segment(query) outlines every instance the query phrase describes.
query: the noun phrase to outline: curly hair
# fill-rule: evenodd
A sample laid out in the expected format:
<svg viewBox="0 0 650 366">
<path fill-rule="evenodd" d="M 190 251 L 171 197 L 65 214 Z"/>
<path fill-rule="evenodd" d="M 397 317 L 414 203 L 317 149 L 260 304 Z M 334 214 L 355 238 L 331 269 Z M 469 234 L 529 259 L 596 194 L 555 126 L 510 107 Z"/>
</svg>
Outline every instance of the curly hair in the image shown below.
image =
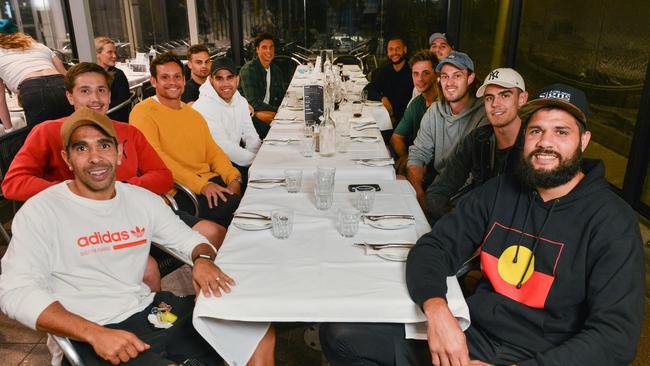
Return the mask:
<svg viewBox="0 0 650 366">
<path fill-rule="evenodd" d="M 0 47 L 4 49 L 16 49 L 25 50 L 31 48 L 33 45 L 34 41 L 31 36 L 20 32 L 17 32 L 12 34 L 0 34 Z"/>
</svg>

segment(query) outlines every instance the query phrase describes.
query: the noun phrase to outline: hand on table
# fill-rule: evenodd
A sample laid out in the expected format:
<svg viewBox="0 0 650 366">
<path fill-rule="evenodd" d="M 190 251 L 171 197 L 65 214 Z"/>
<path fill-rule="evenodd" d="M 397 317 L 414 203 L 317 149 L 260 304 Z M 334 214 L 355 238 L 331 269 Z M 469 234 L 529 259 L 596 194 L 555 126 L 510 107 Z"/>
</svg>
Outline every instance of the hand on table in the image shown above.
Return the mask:
<svg viewBox="0 0 650 366">
<path fill-rule="evenodd" d="M 143 352 L 150 348 L 148 344 L 139 339 L 136 335 L 127 331 L 100 327 L 99 330 L 95 331 L 89 341 L 95 352 L 98 356 L 114 365 L 127 362 L 131 359 L 137 357 L 139 353 Z"/>
<path fill-rule="evenodd" d="M 234 280 L 223 272 L 221 269 L 212 262 L 206 259 L 200 259 L 195 262 L 192 272 L 193 285 L 195 292 L 198 295 L 202 290 L 204 297 L 210 297 L 212 293 L 217 297 L 222 296 L 221 291 L 228 293 L 231 291 L 230 286 L 234 286 L 236 284 Z"/>
<path fill-rule="evenodd" d="M 470 365 L 469 354 L 464 333 L 461 329 L 457 321 L 451 313 L 445 300 L 441 298 L 431 298 L 425 302 L 423 307 L 427 318 L 427 333 L 428 343 L 433 365 L 454 366 L 465 366 Z"/>
<path fill-rule="evenodd" d="M 202 188 L 201 193 L 206 197 L 208 204 L 209 208 L 218 206 L 219 197 L 222 201 L 227 202 L 227 198 L 223 193 L 234 194 L 234 193 L 231 189 L 224 187 L 212 182 L 210 182 Z"/>
</svg>

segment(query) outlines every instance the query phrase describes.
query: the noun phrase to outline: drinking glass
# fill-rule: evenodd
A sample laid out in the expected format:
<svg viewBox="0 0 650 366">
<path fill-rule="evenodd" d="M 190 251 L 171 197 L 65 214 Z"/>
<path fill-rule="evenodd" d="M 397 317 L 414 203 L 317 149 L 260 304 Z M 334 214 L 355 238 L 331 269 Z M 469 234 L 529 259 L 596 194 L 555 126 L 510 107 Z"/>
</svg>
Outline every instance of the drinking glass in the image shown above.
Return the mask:
<svg viewBox="0 0 650 366">
<path fill-rule="evenodd" d="M 336 169 L 335 167 L 317 166 L 315 174 L 315 181 L 316 187 L 328 188 L 333 191 L 335 180 L 335 175 Z"/>
<path fill-rule="evenodd" d="M 272 228 L 272 232 L 273 236 L 279 239 L 285 239 L 289 237 L 292 231 L 293 221 L 293 211 L 289 209 L 276 209 L 271 211 Z"/>
<path fill-rule="evenodd" d="M 314 152 L 314 140 L 313 135 L 308 137 L 304 137 L 301 141 L 301 153 L 303 157 L 309 158 L 313 156 Z"/>
<path fill-rule="evenodd" d="M 359 225 L 360 215 L 359 211 L 353 208 L 343 208 L 338 211 L 337 220 L 337 228 L 340 234 L 344 237 L 354 237 L 358 233 Z"/>
<path fill-rule="evenodd" d="M 336 139 L 336 149 L 338 153 L 347 153 L 350 139 L 349 133 L 348 135 L 338 135 Z"/>
<path fill-rule="evenodd" d="M 316 186 L 314 189 L 316 208 L 319 210 L 327 210 L 332 207 L 333 201 L 333 190 L 328 187 L 320 187 Z"/>
<path fill-rule="evenodd" d="M 355 188 L 356 193 L 356 206 L 361 213 L 367 213 L 371 211 L 374 205 L 375 195 L 375 191 L 376 191 L 375 187 L 371 186 L 359 186 Z"/>
<path fill-rule="evenodd" d="M 298 169 L 286 169 L 284 170 L 286 190 L 290 193 L 296 193 L 300 191 L 302 178 L 302 170 Z"/>
</svg>

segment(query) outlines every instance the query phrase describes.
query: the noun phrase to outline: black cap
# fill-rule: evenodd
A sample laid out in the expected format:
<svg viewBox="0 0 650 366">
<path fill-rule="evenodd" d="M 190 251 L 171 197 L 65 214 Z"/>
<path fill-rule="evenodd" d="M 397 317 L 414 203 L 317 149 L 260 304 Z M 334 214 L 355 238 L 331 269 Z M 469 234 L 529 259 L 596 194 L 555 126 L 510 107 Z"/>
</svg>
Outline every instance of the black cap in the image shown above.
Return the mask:
<svg viewBox="0 0 650 366">
<path fill-rule="evenodd" d="M 216 73 L 217 71 L 221 69 L 225 69 L 229 70 L 232 74 L 237 75 L 238 75 L 237 69 L 234 63 L 230 58 L 226 57 L 220 57 L 216 59 L 215 59 L 212 66 L 212 74 Z"/>
<path fill-rule="evenodd" d="M 551 106 L 560 108 L 572 114 L 583 126 L 588 131 L 587 121 L 589 117 L 589 107 L 585 93 L 583 91 L 567 85 L 558 83 L 547 86 L 540 90 L 534 99 L 525 104 L 519 109 L 518 113 L 523 123 L 526 124 L 528 120 L 535 112 L 541 108 Z"/>
</svg>

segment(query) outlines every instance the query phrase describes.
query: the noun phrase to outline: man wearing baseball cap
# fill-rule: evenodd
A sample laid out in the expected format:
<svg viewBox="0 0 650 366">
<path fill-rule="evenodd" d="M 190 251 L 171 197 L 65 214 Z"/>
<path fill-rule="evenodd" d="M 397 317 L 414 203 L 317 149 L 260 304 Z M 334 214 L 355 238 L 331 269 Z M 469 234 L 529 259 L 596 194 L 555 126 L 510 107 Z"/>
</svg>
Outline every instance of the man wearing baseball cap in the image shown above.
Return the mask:
<svg viewBox="0 0 650 366">
<path fill-rule="evenodd" d="M 461 365 L 627 365 L 633 361 L 643 323 L 645 302 L 644 255 L 636 212 L 608 187 L 602 161 L 581 158 L 590 138 L 588 105 L 584 92 L 562 84 L 555 84 L 545 88 L 518 111 L 524 127 L 524 143 L 519 166 L 514 174 L 502 174 L 469 193 L 452 212 L 440 219 L 429 233 L 420 238 L 409 254 L 406 265 L 406 281 L 412 300 L 421 307 L 427 319 L 427 354 L 418 353 L 411 340 L 404 339 L 404 328 L 397 325 L 377 324 L 321 326 L 321 342 L 332 365 L 366 364 L 393 365 L 397 359 L 413 360 L 408 364 Z M 482 276 L 475 292 L 466 299 L 472 319 L 471 325 L 463 330 L 451 313 L 446 302 L 446 278 L 457 271 L 479 247 Z M 372 337 L 373 353 L 360 353 L 363 336 Z"/>
<path fill-rule="evenodd" d="M 488 123 L 482 101 L 474 97 L 476 86 L 473 62 L 466 53 L 454 51 L 436 66 L 442 93 L 439 99 L 430 106 L 422 118 L 417 135 L 413 143 L 409 148 L 407 164 L 407 178 L 415 189 L 421 208 L 426 209 L 425 192 L 437 174 L 445 168 L 449 154 L 458 141 L 475 128 Z"/>
<path fill-rule="evenodd" d="M 429 51 L 435 54 L 438 60 L 441 61 L 453 51 L 453 47 L 450 43 L 445 33 L 439 33 L 437 32 L 432 34 L 429 38 Z"/>
<path fill-rule="evenodd" d="M 520 159 L 521 145 L 520 131 L 521 121 L 517 113 L 518 109 L 527 102 L 528 98 L 523 78 L 518 72 L 510 68 L 499 68 L 490 72 L 476 94 L 477 98 L 483 98 L 483 102 L 490 125 L 481 126 L 473 130 L 456 145 L 449 158 L 447 166 L 428 188 L 426 192 L 427 215 L 433 222 L 449 211 L 451 197 L 457 197 L 481 185 L 489 179 L 502 173 L 514 171 Z"/>
<path fill-rule="evenodd" d="M 117 364 L 121 362 L 137 365 L 167 365 L 173 363 L 216 365 L 219 358 L 210 345 L 201 338 L 192 326 L 193 296 L 179 297 L 167 292 L 153 292 L 142 281 L 151 242 L 155 240 L 193 261 L 192 277 L 196 288 L 206 296 L 219 296 L 230 291 L 235 282 L 213 263 L 215 251 L 206 238 L 183 223 L 157 195 L 145 189 L 116 180 L 116 170 L 121 163 L 123 150 L 112 121 L 103 114 L 87 108 L 77 110 L 64 121 L 60 133 L 63 149 L 60 153 L 74 175 L 73 179 L 49 187 L 26 202 L 14 218 L 13 227 L 14 236 L 2 261 L 2 274 L 0 278 L 0 308 L 10 317 L 33 329 L 70 338 L 85 365 Z M 172 311 L 164 317 L 149 317 L 154 312 Z"/>
<path fill-rule="evenodd" d="M 230 58 L 222 57 L 214 61 L 213 71 L 208 83 L 204 83 L 199 89 L 199 99 L 191 106 L 202 115 L 207 123 L 214 140 L 224 151 L 232 162 L 239 168 L 240 172 L 245 175 L 241 168 L 249 167 L 261 145 L 260 139 L 249 114 L 247 101 L 237 90 L 240 79 L 234 63 Z M 239 142 L 243 142 L 243 147 Z"/>
</svg>

